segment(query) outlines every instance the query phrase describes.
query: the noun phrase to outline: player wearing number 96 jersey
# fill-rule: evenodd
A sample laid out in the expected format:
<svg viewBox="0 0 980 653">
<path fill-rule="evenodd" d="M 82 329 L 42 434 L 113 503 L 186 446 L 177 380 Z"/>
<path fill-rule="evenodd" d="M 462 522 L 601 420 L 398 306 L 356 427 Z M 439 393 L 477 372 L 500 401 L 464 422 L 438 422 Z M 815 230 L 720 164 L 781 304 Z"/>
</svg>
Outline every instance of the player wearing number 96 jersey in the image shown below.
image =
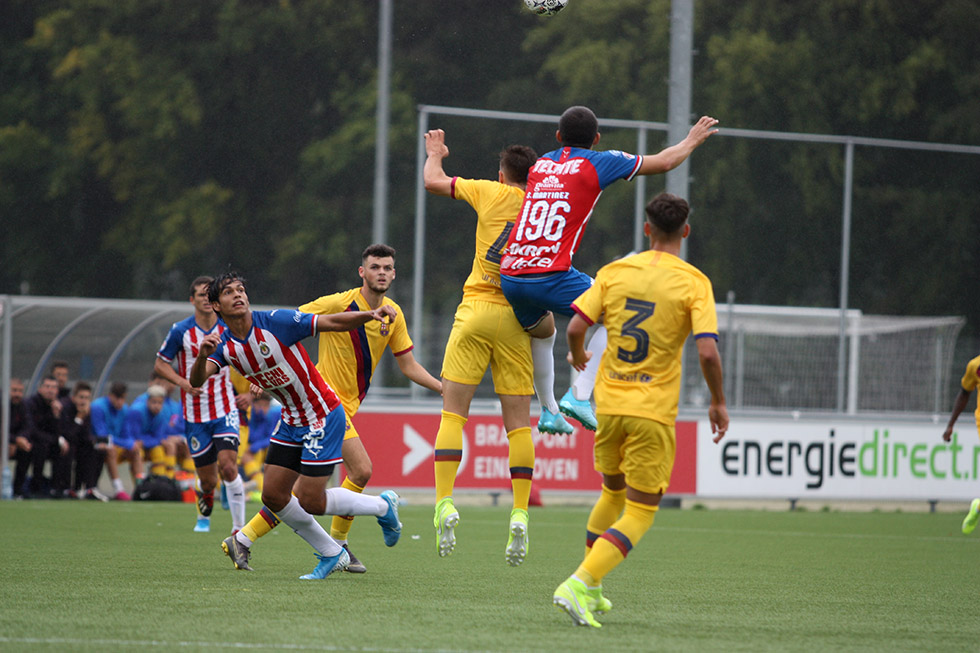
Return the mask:
<svg viewBox="0 0 980 653">
<path fill-rule="evenodd" d="M 635 155 L 617 151 L 593 151 L 600 138 L 596 116 L 588 107 L 574 106 L 562 113 L 556 138 L 563 147 L 543 155 L 530 170 L 524 202 L 517 216 L 501 261 L 502 288 L 521 324 L 533 336 L 534 384 L 543 411 L 538 430 L 569 434 L 572 429 L 557 411 L 575 418 L 586 428 L 595 430 L 595 418 L 589 400 L 592 393 L 598 360 L 589 365 L 559 402 L 555 400 L 553 347 L 555 334 L 553 313 L 572 317 L 571 302 L 591 285 L 591 278 L 572 267 L 572 258 L 581 243 L 585 228 L 602 191 L 618 179 L 632 180 L 635 176 L 664 173 L 676 167 L 713 133 L 718 120 L 705 116 L 694 125 L 684 140 L 653 155 Z M 591 350 L 603 349 L 606 339 L 606 331 L 600 325 L 589 344 Z"/>
</svg>

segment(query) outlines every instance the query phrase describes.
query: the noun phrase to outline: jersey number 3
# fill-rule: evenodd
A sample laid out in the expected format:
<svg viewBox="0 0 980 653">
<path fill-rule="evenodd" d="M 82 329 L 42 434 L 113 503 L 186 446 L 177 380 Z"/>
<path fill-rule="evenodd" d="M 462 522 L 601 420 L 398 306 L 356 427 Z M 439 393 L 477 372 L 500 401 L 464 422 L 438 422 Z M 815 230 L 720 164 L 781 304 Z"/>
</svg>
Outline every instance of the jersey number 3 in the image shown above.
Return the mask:
<svg viewBox="0 0 980 653">
<path fill-rule="evenodd" d="M 636 339 L 636 347 L 632 350 L 627 350 L 621 347 L 618 349 L 617 356 L 620 360 L 630 363 L 637 363 L 645 359 L 649 352 L 650 337 L 647 331 L 639 327 L 642 322 L 654 315 L 655 303 L 637 299 L 627 298 L 625 304 L 625 309 L 637 313 L 632 317 L 626 320 L 621 329 L 621 335 Z"/>
</svg>

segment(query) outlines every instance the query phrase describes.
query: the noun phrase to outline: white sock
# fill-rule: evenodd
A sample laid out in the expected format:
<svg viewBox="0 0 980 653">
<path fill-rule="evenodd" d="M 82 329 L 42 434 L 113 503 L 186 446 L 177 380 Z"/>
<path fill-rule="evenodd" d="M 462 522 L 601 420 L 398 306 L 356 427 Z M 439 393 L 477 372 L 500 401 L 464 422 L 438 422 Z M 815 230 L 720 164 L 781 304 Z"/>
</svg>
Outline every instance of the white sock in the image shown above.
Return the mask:
<svg viewBox="0 0 980 653">
<path fill-rule="evenodd" d="M 607 330 L 603 325 L 599 325 L 590 339 L 586 349 L 592 352 L 592 357 L 588 362 L 584 371 L 579 374 L 572 386 L 573 396 L 579 400 L 590 400 L 593 391 L 600 362 L 607 343 Z"/>
<path fill-rule="evenodd" d="M 386 501 L 378 496 L 357 493 L 342 487 L 335 487 L 326 489 L 326 509 L 325 514 L 346 516 L 353 515 L 365 515 L 384 516 L 387 512 L 389 505 Z"/>
<path fill-rule="evenodd" d="M 558 414 L 558 405 L 554 393 L 554 381 L 555 377 L 554 364 L 554 345 L 556 338 L 556 332 L 548 338 L 531 338 L 531 349 L 534 372 L 534 387 L 540 403 L 545 408 L 554 414 Z"/>
<path fill-rule="evenodd" d="M 321 556 L 333 556 L 338 554 L 341 549 L 340 545 L 331 537 L 315 519 L 315 518 L 304 510 L 295 496 L 291 496 L 289 503 L 282 509 L 275 513 L 278 517 L 316 550 Z"/>
<path fill-rule="evenodd" d="M 253 543 L 251 539 L 244 535 L 240 529 L 235 535 L 236 540 L 243 546 L 249 549 Z"/>
<path fill-rule="evenodd" d="M 124 491 L 124 487 L 122 482 L 120 478 L 115 478 L 117 479 L 112 479 L 112 484 L 114 489 L 117 493 Z"/>
<path fill-rule="evenodd" d="M 246 503 L 244 493 L 244 486 L 243 481 L 240 475 L 236 475 L 236 478 L 230 482 L 225 481 L 226 493 L 229 505 L 229 509 L 232 519 L 232 530 L 241 530 L 245 523 L 245 517 Z"/>
</svg>

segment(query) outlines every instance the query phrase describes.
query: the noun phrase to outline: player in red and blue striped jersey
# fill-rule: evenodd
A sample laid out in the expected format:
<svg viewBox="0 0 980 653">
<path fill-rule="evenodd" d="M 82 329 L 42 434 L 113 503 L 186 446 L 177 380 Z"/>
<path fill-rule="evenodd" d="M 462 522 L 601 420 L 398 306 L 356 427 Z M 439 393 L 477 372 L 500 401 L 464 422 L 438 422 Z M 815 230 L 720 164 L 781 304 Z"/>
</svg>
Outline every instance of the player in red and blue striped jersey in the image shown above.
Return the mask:
<svg viewBox="0 0 980 653">
<path fill-rule="evenodd" d="M 614 150 L 593 151 L 600 139 L 597 119 L 591 110 L 583 106 L 572 106 L 561 115 L 556 137 L 562 147 L 542 155 L 529 171 L 523 205 L 510 232 L 501 262 L 501 289 L 513 307 L 519 321 L 531 337 L 535 389 L 543 409 L 538 430 L 553 433 L 571 433 L 572 427 L 560 416 L 559 411 L 580 421 L 584 427 L 595 431 L 596 421 L 589 399 L 592 393 L 599 360 L 592 361 L 558 403 L 555 398 L 553 345 L 555 339 L 554 312 L 572 318 L 572 301 L 591 286 L 592 278 L 572 267 L 572 257 L 580 245 L 585 228 L 602 191 L 619 179 L 632 180 L 635 176 L 665 173 L 679 165 L 713 133 L 718 120 L 705 116 L 700 119 L 681 142 L 654 155 L 641 156 Z M 606 343 L 606 330 L 600 325 L 589 342 L 590 351 L 602 351 Z"/>
<path fill-rule="evenodd" d="M 179 386 L 184 410 L 185 436 L 198 475 L 197 504 L 198 516 L 194 532 L 209 532 L 210 516 L 219 475 L 224 482 L 232 520 L 232 532 L 240 530 L 245 522 L 245 506 L 244 485 L 238 470 L 237 460 L 239 444 L 239 414 L 234 391 L 227 368 L 210 378 L 199 388 L 192 387 L 187 377 L 199 352 L 201 343 L 208 334 L 222 334 L 227 328 L 209 304 L 207 293 L 212 277 L 202 276 L 194 279 L 190 287 L 190 301 L 195 309 L 193 315 L 173 325 L 158 352 L 154 367 L 155 373 Z"/>
<path fill-rule="evenodd" d="M 251 311 L 243 279 L 232 271 L 215 279 L 210 285 L 208 299 L 229 328 L 220 335 L 213 331 L 204 337 L 190 373 L 191 386 L 198 387 L 226 366 L 233 366 L 238 372 L 278 400 L 282 407 L 281 424 L 272 437 L 267 457 L 262 499 L 266 508 L 316 549 L 319 564 L 305 579 L 318 579 L 345 568 L 350 562 L 349 554 L 313 519 L 313 514 L 350 515 L 375 515 L 381 525 L 386 545 L 393 546 L 399 540 L 401 529 L 397 511 L 398 498 L 392 490 L 375 497 L 341 488 L 325 488 L 335 465 L 343 460 L 341 451 L 347 419 L 339 399 L 319 374 L 300 342 L 304 338 L 325 331 L 350 331 L 372 320 L 389 322 L 397 314 L 389 305 L 370 310 L 317 315 L 291 310 Z M 240 532 L 224 540 L 221 546 L 239 569 L 248 569 L 250 541 Z"/>
</svg>

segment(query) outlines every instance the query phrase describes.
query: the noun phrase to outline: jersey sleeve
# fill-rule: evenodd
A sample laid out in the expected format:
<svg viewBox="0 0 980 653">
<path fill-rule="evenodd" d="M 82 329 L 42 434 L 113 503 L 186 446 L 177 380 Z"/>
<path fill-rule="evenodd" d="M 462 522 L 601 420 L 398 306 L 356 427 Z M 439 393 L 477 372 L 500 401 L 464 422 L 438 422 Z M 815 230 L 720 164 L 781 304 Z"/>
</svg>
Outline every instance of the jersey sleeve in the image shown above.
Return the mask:
<svg viewBox="0 0 980 653">
<path fill-rule="evenodd" d="M 389 343 L 392 353 L 396 356 L 402 355 L 412 350 L 414 346 L 407 329 L 407 322 L 400 307 L 396 307 L 397 315 L 392 325 L 392 331 Z"/>
<path fill-rule="evenodd" d="M 90 417 L 92 433 L 97 437 L 104 438 L 111 435 L 109 429 L 104 409 L 101 403 L 97 402 L 92 403 Z"/>
<path fill-rule="evenodd" d="M 980 383 L 980 355 L 969 362 L 961 382 L 962 389 L 968 392 L 972 392 Z"/>
<path fill-rule="evenodd" d="M 227 357 L 227 335 L 223 335 L 221 342 L 215 351 L 207 357 L 207 360 L 215 363 L 219 369 L 229 365 Z M 227 330 L 224 334 L 228 334 Z"/>
<path fill-rule="evenodd" d="M 703 276 L 695 277 L 694 290 L 690 308 L 691 314 L 692 331 L 695 339 L 709 337 L 718 340 L 718 331 L 716 310 L 712 287 L 709 279 Z"/>
<path fill-rule="evenodd" d="M 300 312 L 320 315 L 321 314 L 330 314 L 342 312 L 346 310 L 347 306 L 343 304 L 343 297 L 345 293 L 335 293 L 328 295 L 322 296 L 310 302 L 304 304 L 299 307 Z"/>
<path fill-rule="evenodd" d="M 290 346 L 316 333 L 316 321 L 317 315 L 301 311 L 276 310 L 269 313 L 269 319 L 273 325 L 275 334 L 285 345 Z"/>
<path fill-rule="evenodd" d="M 604 189 L 613 182 L 620 179 L 631 180 L 636 174 L 642 163 L 644 157 L 616 150 L 602 151 L 593 161 L 598 177 L 600 188 Z"/>
<path fill-rule="evenodd" d="M 465 201 L 479 214 L 484 203 L 484 199 L 488 196 L 486 192 L 487 186 L 494 183 L 484 180 L 476 180 L 454 177 L 452 181 L 451 194 L 452 198 Z"/>
<path fill-rule="evenodd" d="M 596 323 L 602 314 L 604 309 L 602 304 L 604 295 L 603 289 L 605 285 L 606 273 L 604 267 L 597 273 L 595 281 L 590 288 L 581 294 L 578 298 L 573 301 L 571 308 L 587 322 L 590 326 Z"/>
<path fill-rule="evenodd" d="M 163 343 L 157 353 L 158 357 L 169 363 L 172 362 L 182 347 L 182 333 L 179 327 L 178 323 L 174 323 L 171 327 L 169 332 Z"/>
</svg>

